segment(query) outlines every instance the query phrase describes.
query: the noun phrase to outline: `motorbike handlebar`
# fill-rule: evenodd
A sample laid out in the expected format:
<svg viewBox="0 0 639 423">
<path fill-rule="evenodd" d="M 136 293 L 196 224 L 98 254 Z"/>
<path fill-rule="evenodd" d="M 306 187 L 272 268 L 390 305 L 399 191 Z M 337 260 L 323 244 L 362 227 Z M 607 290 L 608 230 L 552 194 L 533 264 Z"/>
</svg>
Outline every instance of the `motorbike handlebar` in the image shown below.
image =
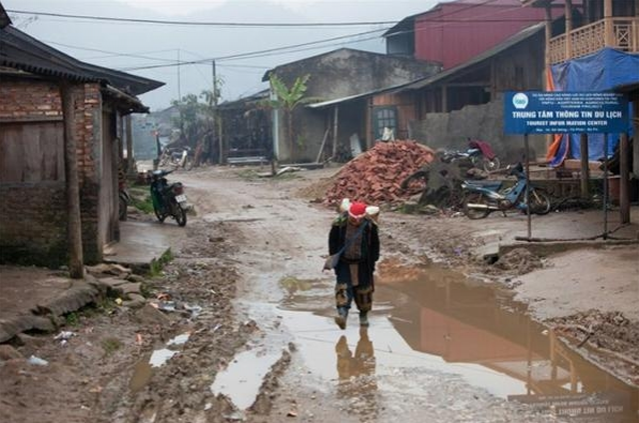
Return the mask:
<svg viewBox="0 0 639 423">
<path fill-rule="evenodd" d="M 151 175 L 153 178 L 157 178 L 166 176 L 175 171 L 175 169 L 169 170 L 160 169 L 160 170 L 153 171 Z"/>
</svg>

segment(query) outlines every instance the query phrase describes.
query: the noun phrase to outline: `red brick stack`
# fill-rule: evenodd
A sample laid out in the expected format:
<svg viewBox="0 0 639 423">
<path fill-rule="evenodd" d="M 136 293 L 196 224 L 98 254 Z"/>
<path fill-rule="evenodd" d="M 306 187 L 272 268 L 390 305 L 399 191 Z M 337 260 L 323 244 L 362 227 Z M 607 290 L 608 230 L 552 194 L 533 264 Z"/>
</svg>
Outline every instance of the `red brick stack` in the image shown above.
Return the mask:
<svg viewBox="0 0 639 423">
<path fill-rule="evenodd" d="M 403 180 L 424 165 L 431 162 L 434 158 L 434 151 L 429 148 L 414 141 L 396 141 L 392 142 L 379 142 L 370 150 L 362 154 L 345 165 L 338 174 L 334 185 L 328 189 L 324 202 L 328 205 L 338 204 L 344 198 L 348 198 L 352 201 L 360 201 L 373 205 L 377 205 L 385 203 L 396 203 L 406 198 L 409 194 L 402 191 L 400 186 Z"/>
</svg>

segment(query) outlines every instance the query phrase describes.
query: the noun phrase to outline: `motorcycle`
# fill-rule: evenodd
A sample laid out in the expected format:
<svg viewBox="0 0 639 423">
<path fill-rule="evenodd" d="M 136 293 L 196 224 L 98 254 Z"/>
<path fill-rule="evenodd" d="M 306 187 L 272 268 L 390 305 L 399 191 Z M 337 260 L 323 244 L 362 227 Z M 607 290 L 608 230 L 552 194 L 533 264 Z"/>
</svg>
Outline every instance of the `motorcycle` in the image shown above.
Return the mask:
<svg viewBox="0 0 639 423">
<path fill-rule="evenodd" d="M 159 165 L 162 166 L 171 165 L 177 168 L 179 167 L 183 168 L 187 170 L 191 170 L 193 166 L 193 162 L 190 147 L 179 147 L 173 148 L 165 147 L 163 150 L 159 160 Z"/>
<path fill-rule="evenodd" d="M 187 200 L 182 183 L 178 182 L 169 184 L 165 177 L 174 171 L 158 170 L 151 173 L 151 186 L 150 188 L 152 201 L 155 214 L 160 223 L 163 223 L 167 216 L 172 216 L 181 227 L 185 226 L 187 222 L 187 216 L 186 212 L 188 207 Z"/>
<path fill-rule="evenodd" d="M 442 156 L 441 160 L 446 163 L 451 163 L 457 161 L 465 161 L 470 163 L 472 167 L 481 168 L 487 172 L 496 171 L 500 166 L 500 162 L 497 156 L 496 156 L 487 142 L 476 140 L 469 140 L 469 148 L 465 151 L 445 151 Z"/>
<path fill-rule="evenodd" d="M 526 211 L 528 207 L 526 203 L 526 175 L 521 164 L 521 162 L 514 166 L 509 166 L 509 175 L 517 177 L 516 185 L 504 189 L 502 182 L 486 181 L 463 181 L 462 188 L 465 193 L 464 210 L 465 215 L 471 219 L 479 219 L 487 217 L 492 211 L 500 211 L 504 213 L 509 210 L 517 210 Z M 545 215 L 551 211 L 551 202 L 546 193 L 530 185 L 530 212 L 539 215 Z"/>
</svg>

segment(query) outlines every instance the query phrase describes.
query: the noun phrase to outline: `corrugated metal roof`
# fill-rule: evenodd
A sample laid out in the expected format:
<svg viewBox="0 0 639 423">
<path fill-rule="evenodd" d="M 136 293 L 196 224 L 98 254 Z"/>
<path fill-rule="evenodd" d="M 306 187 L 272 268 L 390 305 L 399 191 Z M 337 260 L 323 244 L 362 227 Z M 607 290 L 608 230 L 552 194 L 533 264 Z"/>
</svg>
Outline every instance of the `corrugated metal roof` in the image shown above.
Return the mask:
<svg viewBox="0 0 639 423">
<path fill-rule="evenodd" d="M 454 1 L 442 2 L 438 3 L 429 9 L 423 12 L 408 16 L 386 31 L 382 36 L 386 37 L 398 32 L 408 30 L 412 30 L 411 25 L 413 25 L 416 18 L 429 14 L 438 10 L 444 6 L 453 5 L 462 5 L 469 9 L 476 6 L 487 6 L 508 7 L 512 7 L 517 5 L 519 1 L 523 2 L 528 1 L 539 1 L 537 0 L 456 0 Z M 455 11 L 450 14 L 456 13 Z"/>
<path fill-rule="evenodd" d="M 144 105 L 138 98 L 132 95 L 126 93 L 114 87 L 108 85 L 103 88 L 103 92 L 107 95 L 118 100 L 120 110 L 125 108 L 126 114 L 131 113 L 149 113 L 149 108 Z"/>
<path fill-rule="evenodd" d="M 488 59 L 497 54 L 540 32 L 544 27 L 546 23 L 540 23 L 526 28 L 495 47 L 480 54 L 468 62 L 432 76 L 415 80 L 407 83 L 375 90 L 359 94 L 307 105 L 308 108 L 319 109 L 364 98 L 370 96 L 384 93 L 399 92 L 406 90 L 418 89 L 442 80 L 462 70 Z"/>
<path fill-rule="evenodd" d="M 262 101 L 269 98 L 270 89 L 265 89 L 253 94 L 239 98 L 235 100 L 231 101 L 226 101 L 222 103 L 217 107 L 221 108 L 229 108 L 238 107 L 247 103 Z"/>
<path fill-rule="evenodd" d="M 543 30 L 546 24 L 542 22 L 526 28 L 498 45 L 476 56 L 472 59 L 462 64 L 433 76 L 421 79 L 407 85 L 404 89 L 418 89 L 442 80 L 462 70 L 479 63 L 492 57 L 525 40 Z"/>
<path fill-rule="evenodd" d="M 68 79 L 80 82 L 102 82 L 107 83 L 131 95 L 138 95 L 163 86 L 163 82 L 152 80 L 123 72 L 82 62 L 66 54 L 43 43 L 10 25 L 0 29 L 0 65 L 18 69 L 39 75 Z"/>
<path fill-rule="evenodd" d="M 555 7 L 561 7 L 565 6 L 566 0 L 520 0 L 522 6 L 544 7 L 547 3 Z M 584 0 L 572 0 L 573 7 L 577 6 L 578 7 L 582 6 Z"/>
</svg>

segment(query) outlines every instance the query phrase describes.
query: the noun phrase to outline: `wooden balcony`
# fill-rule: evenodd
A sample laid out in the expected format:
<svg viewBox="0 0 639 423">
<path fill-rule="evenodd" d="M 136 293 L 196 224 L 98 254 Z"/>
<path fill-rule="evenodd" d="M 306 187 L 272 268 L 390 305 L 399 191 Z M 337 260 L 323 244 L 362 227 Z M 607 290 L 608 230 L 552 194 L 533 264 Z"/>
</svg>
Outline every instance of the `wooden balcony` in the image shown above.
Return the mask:
<svg viewBox="0 0 639 423">
<path fill-rule="evenodd" d="M 550 63 L 557 64 L 593 53 L 605 47 L 611 47 L 627 52 L 639 52 L 639 17 L 615 17 L 608 20 L 604 19 L 575 29 L 569 33 L 560 35 L 551 39 L 548 46 Z"/>
</svg>

